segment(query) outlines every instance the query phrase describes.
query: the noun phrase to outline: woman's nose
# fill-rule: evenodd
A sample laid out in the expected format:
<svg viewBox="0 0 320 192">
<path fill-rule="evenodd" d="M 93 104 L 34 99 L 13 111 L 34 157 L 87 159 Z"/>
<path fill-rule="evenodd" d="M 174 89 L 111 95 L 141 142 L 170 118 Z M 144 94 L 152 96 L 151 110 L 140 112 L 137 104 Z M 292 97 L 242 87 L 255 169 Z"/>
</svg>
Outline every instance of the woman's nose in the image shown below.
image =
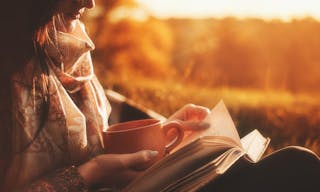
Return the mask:
<svg viewBox="0 0 320 192">
<path fill-rule="evenodd" d="M 83 6 L 89 9 L 90 9 L 95 7 L 95 0 L 83 0 Z"/>
</svg>

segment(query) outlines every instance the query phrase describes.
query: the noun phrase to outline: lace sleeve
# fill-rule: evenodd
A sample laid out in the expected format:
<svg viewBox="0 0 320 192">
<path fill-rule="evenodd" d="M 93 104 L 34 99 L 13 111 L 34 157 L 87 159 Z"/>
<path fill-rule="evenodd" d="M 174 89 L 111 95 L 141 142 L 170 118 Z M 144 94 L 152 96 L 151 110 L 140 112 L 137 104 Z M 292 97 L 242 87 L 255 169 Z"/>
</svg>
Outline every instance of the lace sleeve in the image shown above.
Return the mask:
<svg viewBox="0 0 320 192">
<path fill-rule="evenodd" d="M 84 192 L 88 191 L 88 187 L 85 183 L 83 179 L 78 172 L 77 168 L 75 166 L 71 166 L 66 168 L 60 169 L 49 175 L 36 181 L 26 188 L 25 192 Z"/>
</svg>

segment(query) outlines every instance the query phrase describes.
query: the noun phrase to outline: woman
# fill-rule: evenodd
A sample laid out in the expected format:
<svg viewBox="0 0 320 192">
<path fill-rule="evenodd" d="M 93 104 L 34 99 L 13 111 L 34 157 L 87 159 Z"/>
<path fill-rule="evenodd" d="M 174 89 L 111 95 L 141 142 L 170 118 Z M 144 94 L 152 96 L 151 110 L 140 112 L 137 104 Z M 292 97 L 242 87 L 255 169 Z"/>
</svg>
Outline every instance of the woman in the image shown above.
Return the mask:
<svg viewBox="0 0 320 192">
<path fill-rule="evenodd" d="M 94 46 L 79 19 L 84 10 L 94 8 L 94 0 L 30 0 L 17 3 L 5 2 L 4 17 L 6 24 L 2 31 L 1 69 L 1 103 L 0 176 L 1 180 L 0 191 L 85 191 L 89 188 L 97 186 L 120 187 L 129 182 L 140 173 L 131 168 L 136 165 L 150 160 L 157 155 L 156 151 L 145 150 L 133 154 L 113 155 L 102 155 L 101 132 L 108 127 L 107 121 L 110 113 L 110 107 L 104 95 L 103 90 L 95 76 L 93 70 L 90 53 Z M 300 166 L 295 175 L 303 173 L 301 169 L 306 170 L 304 177 L 310 177 L 310 168 L 307 163 L 312 162 L 312 173 L 319 172 L 319 161 L 315 155 L 295 148 L 275 154 L 253 166 L 240 161 L 223 177 L 207 186 L 208 188 L 229 191 L 235 190 L 229 184 L 236 188 L 236 181 L 242 184 L 244 190 L 249 188 L 243 175 L 248 176 L 253 183 L 264 176 L 268 176 L 267 184 L 276 184 L 273 175 L 286 176 L 286 172 Z M 187 105 L 172 116 L 171 119 L 177 119 L 182 121 L 186 127 L 193 129 L 200 128 L 199 122 L 208 114 L 208 109 L 192 105 Z M 285 157 L 296 164 L 283 166 Z M 275 164 L 284 169 L 276 169 Z M 284 181 L 283 186 L 289 186 Z M 301 176 L 294 179 L 302 179 Z M 303 184 L 315 184 L 309 182 Z"/>
<path fill-rule="evenodd" d="M 133 154 L 113 155 L 103 155 L 102 138 L 102 131 L 108 128 L 108 119 L 111 109 L 105 97 L 103 89 L 95 77 L 91 60 L 90 51 L 94 49 L 94 45 L 86 33 L 83 25 L 79 20 L 82 13 L 87 9 L 93 8 L 95 4 L 94 0 L 34 0 L 12 4 L 8 2 L 2 6 L 9 10 L 5 15 L 6 26 L 1 35 L 4 44 L 2 52 L 1 97 L 1 138 L 0 171 L 1 183 L 0 191 L 85 191 L 93 186 L 120 187 L 136 177 L 140 173 L 132 168 L 136 165 L 149 161 L 157 155 L 157 151 L 144 150 Z M 202 119 L 209 112 L 206 108 L 188 105 L 171 118 L 185 120 L 186 127 L 191 127 L 188 120 L 192 123 Z"/>
</svg>

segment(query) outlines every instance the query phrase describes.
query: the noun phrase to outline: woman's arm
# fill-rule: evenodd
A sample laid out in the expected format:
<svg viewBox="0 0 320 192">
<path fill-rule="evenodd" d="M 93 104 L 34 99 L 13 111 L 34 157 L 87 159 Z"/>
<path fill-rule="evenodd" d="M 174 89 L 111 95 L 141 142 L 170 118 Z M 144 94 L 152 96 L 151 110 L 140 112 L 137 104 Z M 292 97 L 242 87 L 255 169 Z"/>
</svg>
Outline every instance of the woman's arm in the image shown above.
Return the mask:
<svg viewBox="0 0 320 192">
<path fill-rule="evenodd" d="M 100 155 L 83 164 L 78 167 L 72 166 L 54 171 L 54 172 L 37 180 L 30 185 L 25 187 L 23 191 L 30 192 L 58 192 L 62 191 L 79 192 L 88 191 L 89 187 L 98 186 L 117 188 L 121 188 L 127 185 L 132 180 L 138 176 L 142 171 L 135 171 L 135 166 L 144 162 L 147 162 L 156 156 L 157 152 L 146 150 L 135 153 L 118 155 L 116 154 L 110 154 Z"/>
</svg>

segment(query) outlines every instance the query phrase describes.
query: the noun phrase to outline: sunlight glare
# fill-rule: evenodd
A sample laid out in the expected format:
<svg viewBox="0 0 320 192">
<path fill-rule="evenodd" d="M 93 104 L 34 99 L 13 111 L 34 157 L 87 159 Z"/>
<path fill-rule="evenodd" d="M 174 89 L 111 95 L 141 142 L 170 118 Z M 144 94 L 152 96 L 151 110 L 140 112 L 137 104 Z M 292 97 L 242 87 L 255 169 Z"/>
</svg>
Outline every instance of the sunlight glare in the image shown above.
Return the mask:
<svg viewBox="0 0 320 192">
<path fill-rule="evenodd" d="M 249 17 L 258 17 L 266 19 L 280 18 L 286 20 L 293 18 L 312 17 L 319 19 L 320 17 L 320 1 L 316 0 L 303 0 L 305 1 L 297 0 L 258 0 L 254 1 L 250 0 L 136 0 L 148 9 L 149 9 L 153 15 L 161 18 L 176 17 L 200 18 L 209 17 L 217 17 L 234 16 L 242 18 Z"/>
</svg>

